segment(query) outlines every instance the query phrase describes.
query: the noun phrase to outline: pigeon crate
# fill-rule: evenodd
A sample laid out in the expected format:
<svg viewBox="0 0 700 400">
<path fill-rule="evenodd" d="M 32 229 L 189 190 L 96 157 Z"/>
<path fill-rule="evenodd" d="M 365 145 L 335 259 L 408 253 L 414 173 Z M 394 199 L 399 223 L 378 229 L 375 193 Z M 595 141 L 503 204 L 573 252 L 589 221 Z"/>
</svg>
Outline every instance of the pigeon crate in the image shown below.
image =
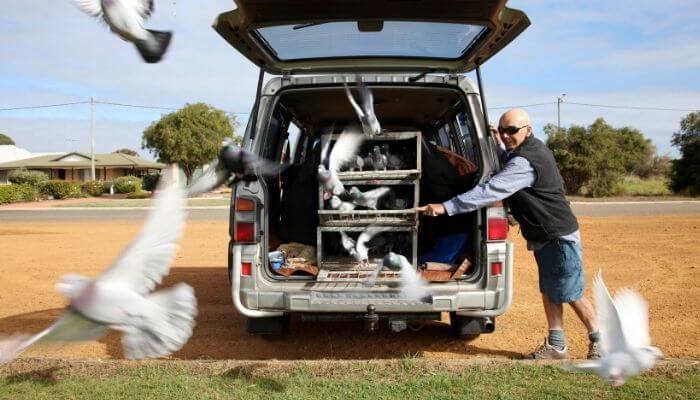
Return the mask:
<svg viewBox="0 0 700 400">
<path fill-rule="evenodd" d="M 367 229 L 367 226 L 356 227 L 317 227 L 317 254 L 318 266 L 319 270 L 346 271 L 363 271 L 363 268 L 371 270 L 380 262 L 384 255 L 391 251 L 406 256 L 415 267 L 417 263 L 417 231 L 414 227 L 404 226 L 385 226 L 386 231 L 379 233 L 372 238 L 369 244 L 374 247 L 368 252 L 370 267 L 362 267 L 360 263 L 342 247 L 340 232 L 344 232 L 356 242 L 360 234 Z"/>
</svg>

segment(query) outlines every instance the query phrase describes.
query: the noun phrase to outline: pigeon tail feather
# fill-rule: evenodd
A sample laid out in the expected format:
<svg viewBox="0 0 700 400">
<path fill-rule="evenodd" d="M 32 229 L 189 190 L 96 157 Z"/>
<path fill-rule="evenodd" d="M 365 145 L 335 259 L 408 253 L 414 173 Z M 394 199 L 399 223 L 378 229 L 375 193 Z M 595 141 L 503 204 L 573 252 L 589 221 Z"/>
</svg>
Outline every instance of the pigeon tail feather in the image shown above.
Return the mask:
<svg viewBox="0 0 700 400">
<path fill-rule="evenodd" d="M 134 44 L 144 60 L 148 63 L 156 63 L 160 61 L 167 50 L 168 47 L 172 38 L 172 33 L 168 31 L 147 30 L 151 36 L 149 40 L 135 41 Z"/>
<path fill-rule="evenodd" d="M 181 349 L 191 336 L 195 325 L 194 319 L 197 314 L 197 301 L 192 287 L 183 282 L 171 288 L 153 293 L 147 298 L 163 308 L 162 318 L 151 320 L 146 328 L 134 328 L 126 331 L 122 339 L 126 357 L 130 359 L 136 359 L 166 356 Z"/>
</svg>

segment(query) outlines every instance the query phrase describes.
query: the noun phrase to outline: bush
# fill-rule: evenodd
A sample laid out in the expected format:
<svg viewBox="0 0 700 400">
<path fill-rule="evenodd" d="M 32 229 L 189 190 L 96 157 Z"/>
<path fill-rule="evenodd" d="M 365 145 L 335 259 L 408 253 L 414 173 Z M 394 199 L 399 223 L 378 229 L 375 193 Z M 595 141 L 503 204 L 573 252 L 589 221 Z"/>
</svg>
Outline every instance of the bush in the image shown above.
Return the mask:
<svg viewBox="0 0 700 400">
<path fill-rule="evenodd" d="M 134 176 L 124 176 L 117 178 L 114 182 L 114 188 L 117 193 L 131 193 L 139 191 L 141 188 L 141 179 Z"/>
<path fill-rule="evenodd" d="M 40 185 L 40 190 L 42 194 L 53 197 L 55 199 L 77 198 L 84 197 L 79 184 L 67 181 L 55 180 L 51 180 L 45 182 Z"/>
<path fill-rule="evenodd" d="M 700 195 L 700 112 L 694 112 L 687 115 L 681 122 L 681 129 L 672 135 L 672 145 L 678 148 L 680 152 L 681 158 L 673 161 L 671 175 L 671 189 L 679 193 L 688 194 L 692 196 Z"/>
<path fill-rule="evenodd" d="M 49 178 L 47 174 L 43 172 L 34 170 L 28 170 L 24 168 L 20 168 L 13 171 L 9 173 L 8 178 L 9 181 L 15 184 L 21 185 L 22 184 L 28 184 L 36 188 L 43 182 L 48 181 Z"/>
<path fill-rule="evenodd" d="M 103 184 L 103 193 L 110 193 L 110 189 L 112 186 L 113 185 L 113 181 L 103 181 L 102 186 Z"/>
<path fill-rule="evenodd" d="M 11 185 L 6 185 L 0 186 L 0 204 L 5 204 L 23 201 L 38 201 L 40 196 L 39 192 L 36 188 L 29 184 L 13 184 Z"/>
<path fill-rule="evenodd" d="M 146 191 L 135 191 L 137 192 L 130 193 L 126 196 L 128 200 L 129 199 L 142 199 L 149 198 L 151 197 L 151 193 Z"/>
<path fill-rule="evenodd" d="M 94 181 L 87 181 L 82 184 L 82 191 L 90 196 L 99 197 L 104 193 L 104 185 L 102 181 L 96 180 Z"/>
<path fill-rule="evenodd" d="M 155 190 L 159 181 L 160 177 L 160 174 L 156 173 L 150 173 L 144 176 L 143 175 L 142 189 L 144 190 L 151 191 L 151 192 Z"/>
</svg>

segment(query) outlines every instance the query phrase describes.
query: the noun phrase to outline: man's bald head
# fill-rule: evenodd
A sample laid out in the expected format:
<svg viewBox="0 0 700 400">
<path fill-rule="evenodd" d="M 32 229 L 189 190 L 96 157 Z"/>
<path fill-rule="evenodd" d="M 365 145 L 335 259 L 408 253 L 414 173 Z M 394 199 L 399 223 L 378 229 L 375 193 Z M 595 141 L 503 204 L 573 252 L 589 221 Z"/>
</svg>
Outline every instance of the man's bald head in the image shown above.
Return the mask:
<svg viewBox="0 0 700 400">
<path fill-rule="evenodd" d="M 505 145 L 507 150 L 512 150 L 516 148 L 528 137 L 532 134 L 531 121 L 527 112 L 521 109 L 512 109 L 505 112 L 501 117 L 499 121 L 499 132 L 501 140 Z M 516 132 L 510 133 L 514 128 L 520 128 Z"/>
</svg>

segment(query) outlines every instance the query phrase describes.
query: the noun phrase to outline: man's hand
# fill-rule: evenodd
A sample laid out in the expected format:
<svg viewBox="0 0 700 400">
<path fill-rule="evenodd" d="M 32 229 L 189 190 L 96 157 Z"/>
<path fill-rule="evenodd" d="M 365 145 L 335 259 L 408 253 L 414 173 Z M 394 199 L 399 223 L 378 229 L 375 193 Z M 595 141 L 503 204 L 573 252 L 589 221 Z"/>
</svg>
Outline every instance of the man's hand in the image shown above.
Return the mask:
<svg viewBox="0 0 700 400">
<path fill-rule="evenodd" d="M 429 204 L 425 206 L 420 207 L 416 207 L 415 210 L 419 213 L 429 216 L 433 216 L 433 217 L 445 214 L 446 212 L 445 207 L 439 203 L 434 204 Z"/>
<path fill-rule="evenodd" d="M 494 139 L 496 142 L 496 144 L 500 146 L 501 144 L 501 140 L 500 135 L 498 132 L 496 125 L 492 124 L 489 124 L 489 131 L 494 138 Z"/>
</svg>

